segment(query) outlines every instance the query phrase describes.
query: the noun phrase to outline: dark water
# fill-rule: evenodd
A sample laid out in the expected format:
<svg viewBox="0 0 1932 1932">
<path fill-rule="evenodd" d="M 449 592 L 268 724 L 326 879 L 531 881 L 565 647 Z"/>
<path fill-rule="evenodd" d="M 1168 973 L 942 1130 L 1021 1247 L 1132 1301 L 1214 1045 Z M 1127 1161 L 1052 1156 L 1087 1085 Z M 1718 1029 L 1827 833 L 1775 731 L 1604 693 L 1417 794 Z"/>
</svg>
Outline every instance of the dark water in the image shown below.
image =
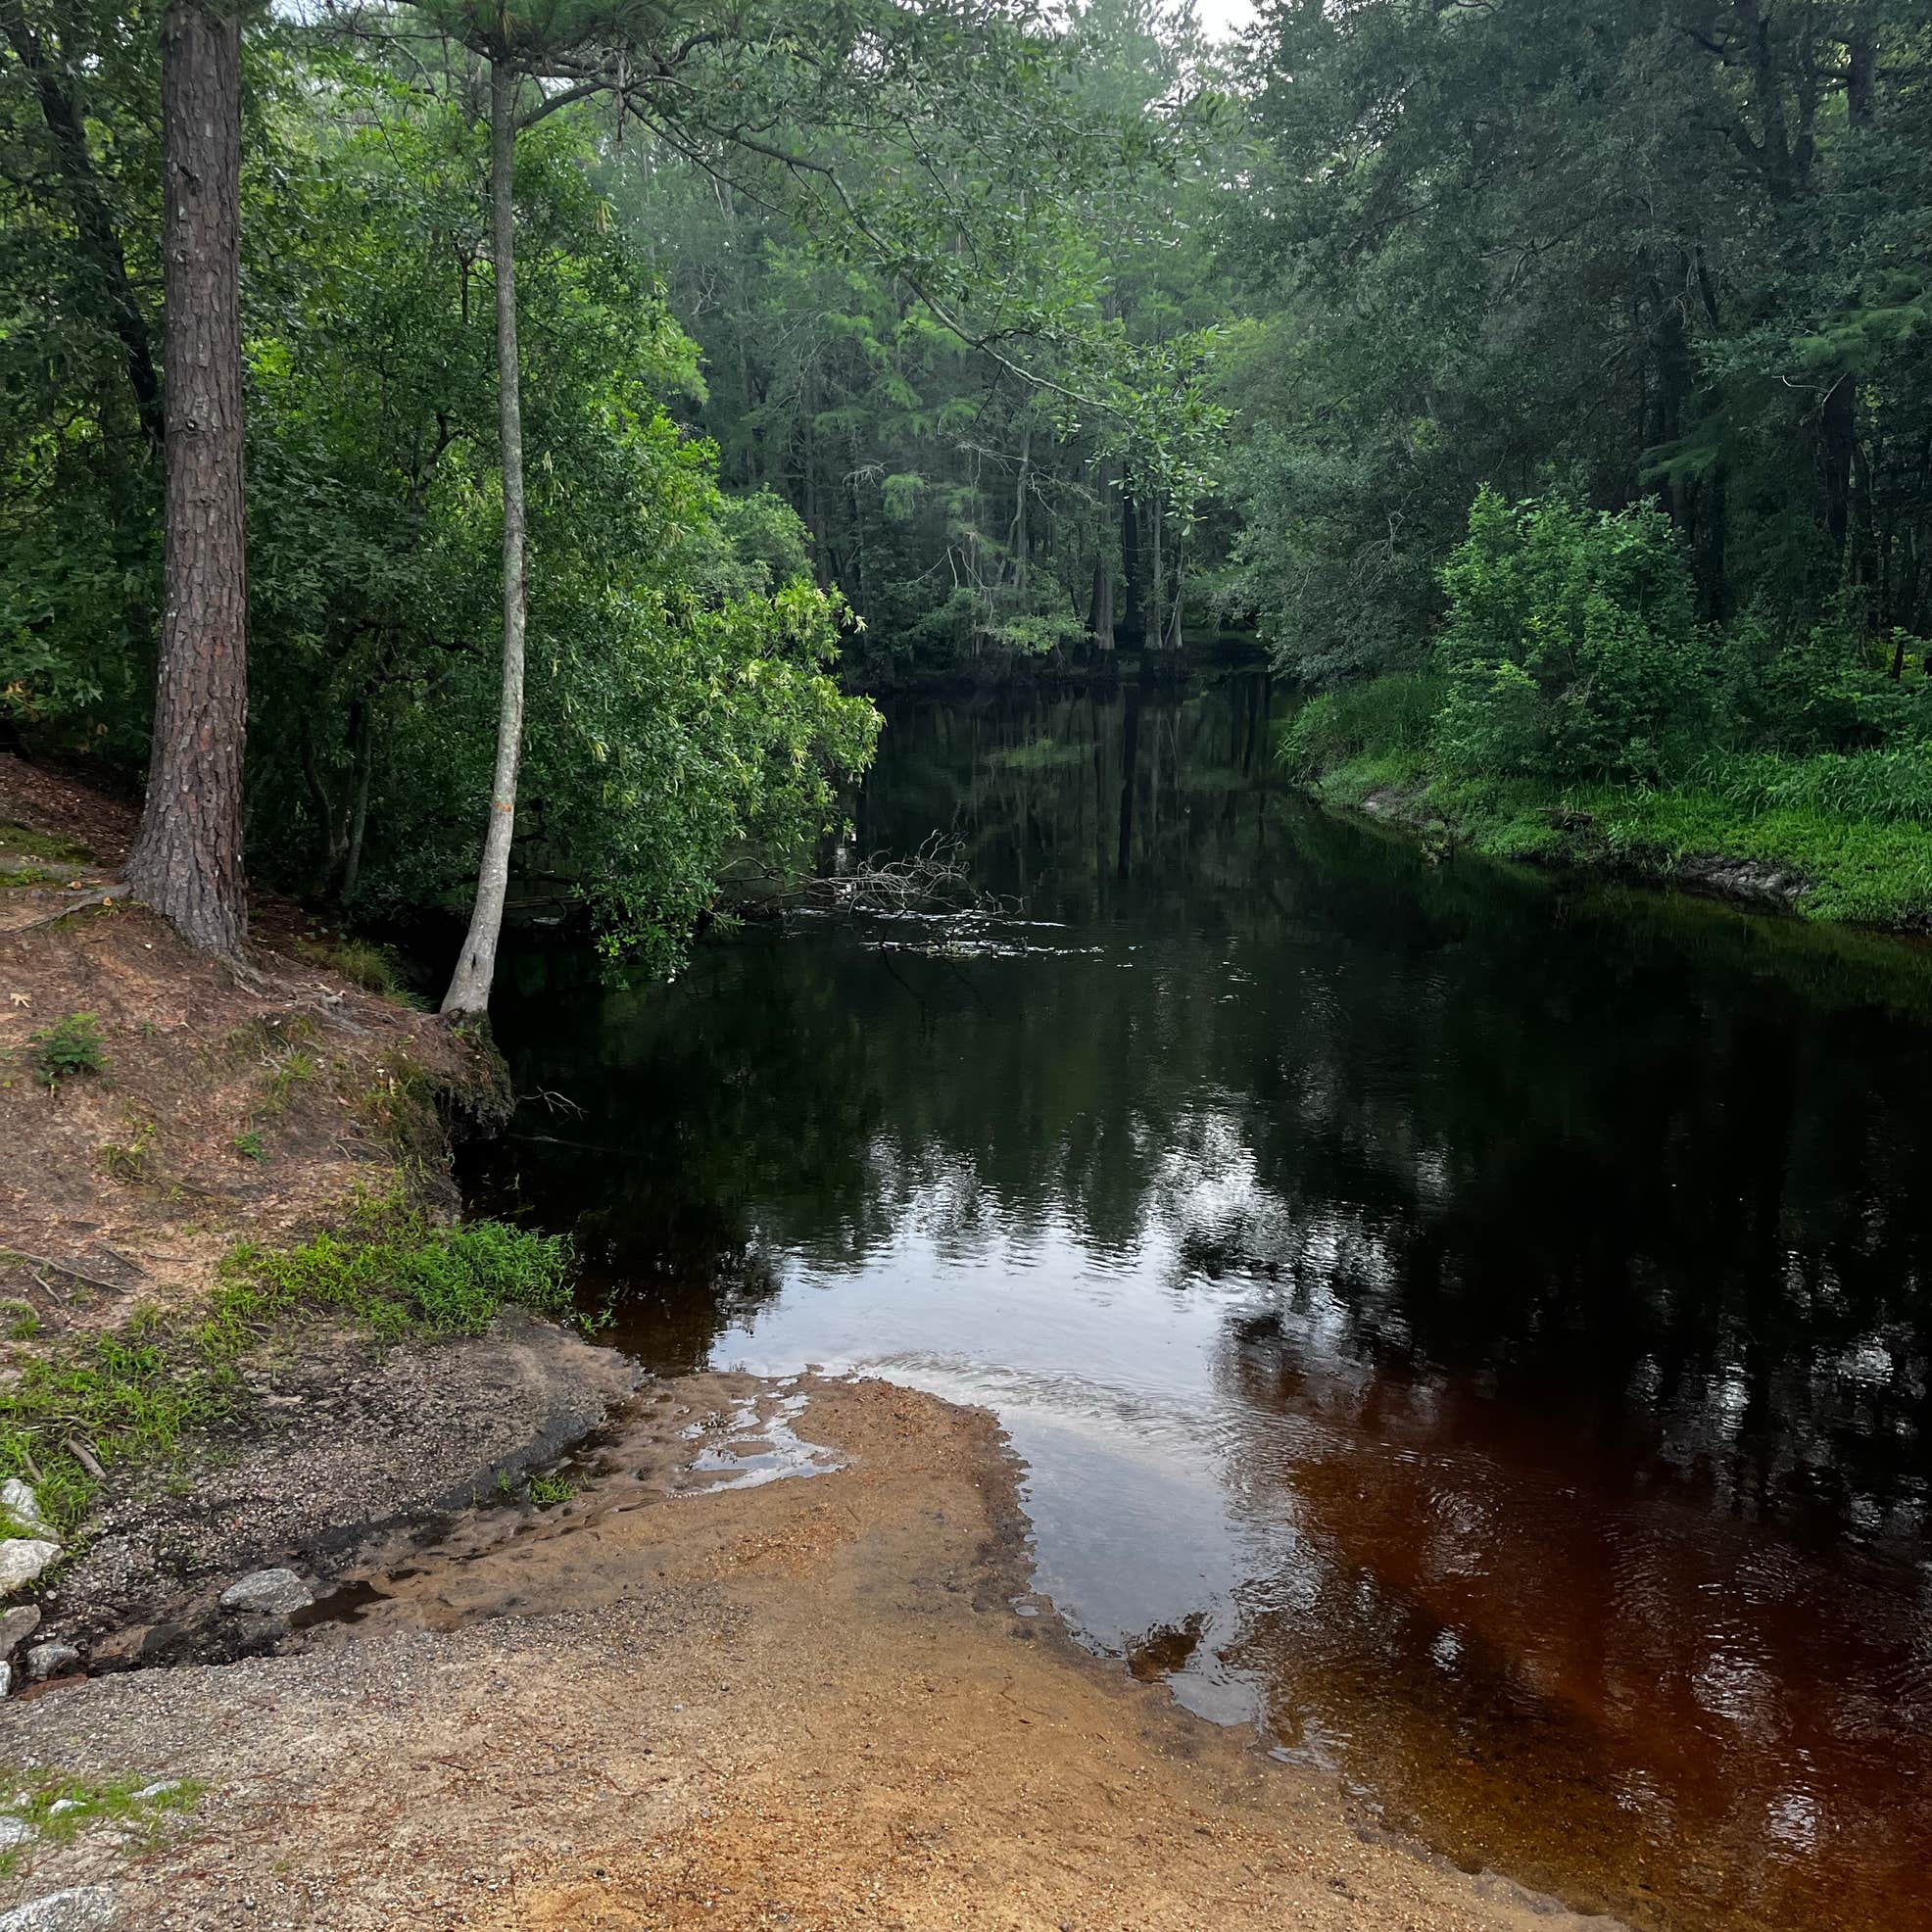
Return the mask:
<svg viewBox="0 0 1932 1932">
<path fill-rule="evenodd" d="M 1198 694 L 912 707 L 894 714 L 859 814 L 859 850 L 909 851 L 938 827 L 959 834 L 980 886 L 1017 901 L 1007 913 L 846 920 L 804 914 L 709 945 L 678 986 L 602 989 L 580 960 L 532 951 L 513 959 L 498 1019 L 520 1078 L 581 1101 L 583 1119 L 525 1109 L 507 1178 L 539 1220 L 571 1231 L 621 1299 L 619 1337 L 662 1368 L 860 1366 L 997 1409 L 1028 1465 L 1039 1584 L 1085 1637 L 1213 1717 L 1256 1717 L 1280 1752 L 1328 1765 L 1446 1854 L 1652 1927 L 1899 1928 L 1932 1923 L 1932 969 L 1921 952 L 1637 894 L 1562 889 L 1333 823 L 1270 783 L 1263 684 L 1239 678 Z"/>
</svg>

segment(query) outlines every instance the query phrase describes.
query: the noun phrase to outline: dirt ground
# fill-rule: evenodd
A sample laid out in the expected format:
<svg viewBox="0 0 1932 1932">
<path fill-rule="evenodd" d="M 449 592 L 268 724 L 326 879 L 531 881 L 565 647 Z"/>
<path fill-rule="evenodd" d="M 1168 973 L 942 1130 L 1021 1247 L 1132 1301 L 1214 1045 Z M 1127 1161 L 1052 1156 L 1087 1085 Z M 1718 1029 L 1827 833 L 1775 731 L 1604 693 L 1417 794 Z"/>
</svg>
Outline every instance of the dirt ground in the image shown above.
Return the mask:
<svg viewBox="0 0 1932 1932">
<path fill-rule="evenodd" d="M 203 1290 L 236 1237 L 272 1241 L 326 1221 L 358 1189 L 392 1191 L 407 1161 L 414 1178 L 435 1185 L 443 1174 L 428 1090 L 478 1085 L 483 1063 L 434 1019 L 379 997 L 301 952 L 311 922 L 290 902 L 259 894 L 253 911 L 255 978 L 248 982 L 184 946 L 163 923 L 137 905 L 90 903 L 123 859 L 134 822 L 131 808 L 60 775 L 0 754 L 0 1299 L 29 1303 L 46 1332 L 115 1324 L 137 1302 L 170 1303 Z M 105 1054 L 102 1069 L 44 1087 L 31 1076 L 31 1037 L 72 1014 L 94 1015 Z"/>
<path fill-rule="evenodd" d="M 104 1833 L 35 1859 L 19 1895 L 96 1886 L 129 1926 L 217 1929 L 554 1928 L 557 1931 L 849 1926 L 1176 1932 L 1285 1926 L 1491 1932 L 1558 1923 L 1503 1882 L 1457 1873 L 1356 1825 L 1333 1787 L 1179 1711 L 1161 1690 L 1078 1652 L 1024 1594 L 1027 1564 L 1012 1467 L 990 1417 L 879 1383 L 812 1383 L 804 1393 L 708 1377 L 650 1391 L 575 1469 L 579 1491 L 561 1510 L 503 1512 L 364 1579 L 360 1622 L 315 1624 L 298 1654 L 95 1678 L 0 1707 L 0 1761 L 206 1780 L 209 1792 L 166 1845 L 133 1856 Z M 790 1478 L 762 1481 L 788 1429 L 808 1445 Z"/>
<path fill-rule="evenodd" d="M 292 1565 L 310 1578 L 332 1580 L 384 1539 L 433 1537 L 451 1513 L 466 1510 L 582 1438 L 630 1394 L 640 1377 L 627 1358 L 519 1311 L 507 1310 L 486 1334 L 379 1350 L 364 1336 L 317 1322 L 278 1336 L 246 1365 L 247 1394 L 237 1414 L 190 1439 L 179 1462 L 142 1472 L 117 1472 L 76 1554 L 41 1598 L 41 1631 L 82 1649 L 90 1669 L 230 1656 L 276 1639 L 275 1630 L 242 1628 L 218 1614 L 218 1593 L 244 1571 Z"/>
</svg>

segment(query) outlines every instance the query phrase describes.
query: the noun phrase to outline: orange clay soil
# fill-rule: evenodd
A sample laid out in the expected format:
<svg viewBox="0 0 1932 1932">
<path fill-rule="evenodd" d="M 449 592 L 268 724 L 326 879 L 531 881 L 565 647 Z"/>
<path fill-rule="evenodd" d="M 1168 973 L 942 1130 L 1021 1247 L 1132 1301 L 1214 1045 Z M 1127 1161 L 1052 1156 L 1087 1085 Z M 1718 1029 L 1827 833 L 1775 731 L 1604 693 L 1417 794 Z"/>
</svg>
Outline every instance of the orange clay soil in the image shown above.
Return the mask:
<svg viewBox="0 0 1932 1932">
<path fill-rule="evenodd" d="M 30 1303 L 46 1330 L 113 1324 L 136 1301 L 170 1302 L 208 1286 L 219 1259 L 238 1236 L 273 1241 L 331 1218 L 361 1186 L 378 1194 L 394 1190 L 404 1168 L 448 1193 L 428 1089 L 482 1084 L 482 1061 L 434 1020 L 374 995 L 296 950 L 305 924 L 295 907 L 266 895 L 256 904 L 251 982 L 183 946 L 164 924 L 136 905 L 90 903 L 112 881 L 133 832 L 132 810 L 69 779 L 0 755 L 0 1298 Z M 78 1012 L 95 1016 L 105 1063 L 49 1090 L 34 1079 L 32 1036 Z"/>
<path fill-rule="evenodd" d="M 743 1378 L 702 1377 L 648 1390 L 572 1469 L 578 1491 L 561 1509 L 478 1512 L 438 1550 L 388 1551 L 358 1598 L 375 1597 L 357 1623 L 315 1625 L 279 1657 L 96 1678 L 0 1706 L 0 1761 L 207 1780 L 208 1795 L 170 1842 L 133 1858 L 94 1835 L 38 1856 L 19 1896 L 100 1884 L 142 1928 L 547 1928 L 551 1932 L 643 1932 L 643 1928 L 1078 1928 L 1084 1932 L 1305 1927 L 1528 1932 L 1560 1922 L 1506 1885 L 1430 1862 L 1351 1819 L 1335 1788 L 1179 1711 L 1161 1689 L 1077 1652 L 1048 1616 L 1015 1614 L 1027 1568 L 1012 1465 L 990 1417 L 880 1383 L 809 1382 L 789 1425 L 844 1460 L 831 1473 L 705 1490 L 688 1467 L 697 1449 L 742 1437 L 796 1396 Z"/>
</svg>

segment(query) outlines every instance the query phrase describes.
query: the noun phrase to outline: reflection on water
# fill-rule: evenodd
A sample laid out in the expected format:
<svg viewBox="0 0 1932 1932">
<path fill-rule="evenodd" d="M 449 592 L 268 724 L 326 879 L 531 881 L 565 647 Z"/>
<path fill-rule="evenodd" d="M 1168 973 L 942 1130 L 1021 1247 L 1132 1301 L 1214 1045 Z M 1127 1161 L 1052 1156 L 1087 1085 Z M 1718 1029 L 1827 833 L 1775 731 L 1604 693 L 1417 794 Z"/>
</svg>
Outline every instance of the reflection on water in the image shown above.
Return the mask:
<svg viewBox="0 0 1932 1932">
<path fill-rule="evenodd" d="M 1015 909 L 952 920 L 797 918 L 710 946 L 676 988 L 601 989 L 574 959 L 522 954 L 498 1019 L 523 1087 L 565 1090 L 586 1116 L 523 1115 L 503 1183 L 578 1240 L 622 1298 L 622 1338 L 661 1367 L 863 1366 L 997 1410 L 1029 1465 L 1038 1581 L 1083 1635 L 1212 1717 L 1259 1717 L 1279 1752 L 1329 1765 L 1448 1853 L 1650 1926 L 1891 1928 L 1932 1920 L 1932 1400 L 1924 1268 L 1932 1235 L 1932 1042 L 1924 958 L 1904 948 L 1450 863 L 1323 818 L 1268 782 L 1266 687 L 1244 678 L 1199 694 L 911 707 L 895 715 L 858 814 L 861 850 L 907 852 L 938 827 L 964 838 L 979 881 Z"/>
</svg>

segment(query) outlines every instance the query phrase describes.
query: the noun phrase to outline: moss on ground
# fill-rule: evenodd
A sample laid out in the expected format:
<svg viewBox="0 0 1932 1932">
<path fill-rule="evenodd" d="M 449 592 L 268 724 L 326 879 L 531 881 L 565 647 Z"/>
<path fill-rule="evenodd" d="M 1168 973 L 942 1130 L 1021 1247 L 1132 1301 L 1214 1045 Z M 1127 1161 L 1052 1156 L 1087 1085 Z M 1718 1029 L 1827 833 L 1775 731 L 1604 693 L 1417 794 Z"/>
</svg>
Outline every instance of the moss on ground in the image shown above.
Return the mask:
<svg viewBox="0 0 1932 1932">
<path fill-rule="evenodd" d="M 70 863 L 86 862 L 91 856 L 83 847 L 65 838 L 40 832 L 12 821 L 0 821 L 0 853 Z"/>
</svg>

